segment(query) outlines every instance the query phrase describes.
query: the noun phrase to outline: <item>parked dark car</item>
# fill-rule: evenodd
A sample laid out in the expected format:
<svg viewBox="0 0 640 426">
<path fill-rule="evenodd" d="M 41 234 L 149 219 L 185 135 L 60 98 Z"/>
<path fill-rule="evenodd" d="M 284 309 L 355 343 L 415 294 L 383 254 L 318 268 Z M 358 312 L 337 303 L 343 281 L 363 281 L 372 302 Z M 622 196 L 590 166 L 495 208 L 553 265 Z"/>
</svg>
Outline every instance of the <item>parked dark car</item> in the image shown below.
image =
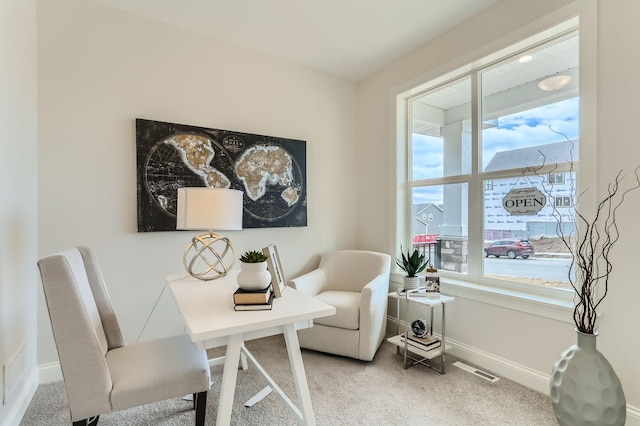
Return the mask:
<svg viewBox="0 0 640 426">
<path fill-rule="evenodd" d="M 498 240 L 489 245 L 484 248 L 484 253 L 485 257 L 494 256 L 498 258 L 501 256 L 506 256 L 511 259 L 515 259 L 519 256 L 526 259 L 534 255 L 534 249 L 532 244 L 527 240 Z"/>
</svg>

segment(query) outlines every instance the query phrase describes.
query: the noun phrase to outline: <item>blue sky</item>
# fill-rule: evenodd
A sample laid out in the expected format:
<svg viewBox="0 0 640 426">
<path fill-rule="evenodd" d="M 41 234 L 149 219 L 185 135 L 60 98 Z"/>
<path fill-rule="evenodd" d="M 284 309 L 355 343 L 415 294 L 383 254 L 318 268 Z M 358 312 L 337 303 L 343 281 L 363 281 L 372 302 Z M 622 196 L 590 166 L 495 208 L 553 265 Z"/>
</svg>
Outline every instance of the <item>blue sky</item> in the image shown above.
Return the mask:
<svg viewBox="0 0 640 426">
<path fill-rule="evenodd" d="M 564 137 L 553 132 L 549 127 L 558 132 L 564 133 L 571 139 L 577 138 L 579 134 L 579 97 L 570 99 L 498 118 L 498 126 L 483 130 L 483 168 L 489 162 L 496 152 L 545 144 L 564 140 Z M 443 177 L 442 160 L 442 139 L 414 134 L 413 139 L 413 179 L 422 179 L 438 177 Z M 442 186 L 427 188 L 421 188 L 414 190 L 414 203 L 432 202 L 437 204 L 442 202 Z"/>
</svg>

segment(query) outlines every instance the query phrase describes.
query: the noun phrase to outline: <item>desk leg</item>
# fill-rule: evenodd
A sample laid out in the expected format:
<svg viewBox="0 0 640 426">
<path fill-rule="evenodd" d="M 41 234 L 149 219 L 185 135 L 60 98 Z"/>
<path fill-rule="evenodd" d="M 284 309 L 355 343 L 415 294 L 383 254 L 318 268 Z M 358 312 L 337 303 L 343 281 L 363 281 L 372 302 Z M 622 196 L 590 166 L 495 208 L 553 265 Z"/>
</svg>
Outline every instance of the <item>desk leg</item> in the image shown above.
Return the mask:
<svg viewBox="0 0 640 426">
<path fill-rule="evenodd" d="M 248 370 L 248 367 L 247 358 L 244 352 L 242 350 L 240 353 L 240 358 L 241 366 L 242 370 Z M 245 347 L 244 342 L 241 345 L 243 349 Z"/>
<path fill-rule="evenodd" d="M 312 408 L 311 400 L 303 364 L 297 334 L 293 324 L 288 324 L 284 326 L 285 328 L 284 335 L 289 358 L 296 387 L 298 399 L 300 403 L 303 420 L 303 424 L 315 426 L 315 420 Z"/>
<path fill-rule="evenodd" d="M 243 338 L 242 334 L 238 334 L 229 336 L 227 347 L 222 380 L 221 389 L 216 422 L 217 425 L 229 425 L 230 421 L 233 404 L 237 375 L 240 358 L 240 352 L 243 342 Z"/>
</svg>

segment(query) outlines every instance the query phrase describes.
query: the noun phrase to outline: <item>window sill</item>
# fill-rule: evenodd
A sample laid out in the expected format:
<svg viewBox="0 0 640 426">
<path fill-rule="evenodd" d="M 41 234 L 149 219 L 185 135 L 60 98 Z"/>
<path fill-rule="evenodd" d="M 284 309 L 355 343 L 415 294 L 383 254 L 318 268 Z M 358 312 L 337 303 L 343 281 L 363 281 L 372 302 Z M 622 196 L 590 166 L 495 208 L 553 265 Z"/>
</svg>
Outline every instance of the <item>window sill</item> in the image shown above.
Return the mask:
<svg viewBox="0 0 640 426">
<path fill-rule="evenodd" d="M 493 305 L 567 323 L 573 324 L 572 316 L 574 307 L 573 301 L 568 293 L 563 299 L 534 293 L 477 283 L 457 278 L 441 276 L 441 289 L 442 293 Z M 391 273 L 391 282 L 397 284 L 397 287 L 402 287 L 403 275 L 398 273 Z"/>
</svg>

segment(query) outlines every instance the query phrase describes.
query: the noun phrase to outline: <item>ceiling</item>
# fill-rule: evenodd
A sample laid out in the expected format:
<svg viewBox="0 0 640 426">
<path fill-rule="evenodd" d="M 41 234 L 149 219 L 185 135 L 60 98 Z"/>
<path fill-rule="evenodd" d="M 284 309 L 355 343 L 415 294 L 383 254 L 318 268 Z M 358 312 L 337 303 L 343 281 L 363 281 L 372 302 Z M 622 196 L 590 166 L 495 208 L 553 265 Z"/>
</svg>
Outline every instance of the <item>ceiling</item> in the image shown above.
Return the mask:
<svg viewBox="0 0 640 426">
<path fill-rule="evenodd" d="M 579 64 L 578 52 L 579 48 L 577 34 L 547 46 L 528 52 L 533 58 L 530 62 L 522 63 L 517 60 L 512 60 L 498 65 L 485 71 L 482 75 L 482 91 L 483 97 L 509 92 L 513 94 L 517 93 L 519 88 L 529 85 L 535 86 L 534 90 L 541 98 L 546 93 L 539 89 L 537 85 L 540 80 L 558 74 L 571 75 L 573 80 L 569 87 L 575 91 L 577 87 L 577 68 Z M 417 100 L 444 110 L 448 110 L 461 105 L 470 105 L 471 87 L 471 81 L 469 77 L 434 93 L 431 93 Z M 521 95 L 523 100 L 527 97 Z M 554 92 L 554 96 L 558 93 Z"/>
<path fill-rule="evenodd" d="M 578 96 L 579 64 L 579 41 L 577 33 L 569 32 L 562 36 L 525 52 L 519 50 L 518 55 L 508 58 L 481 70 L 479 74 L 480 87 L 482 91 L 482 119 L 484 126 L 496 126 L 498 118 L 537 107 L 550 104 Z M 463 75 L 443 85 L 432 88 L 414 98 L 412 109 L 412 131 L 423 135 L 440 137 L 446 125 L 455 122 L 470 122 L 472 115 L 472 75 Z M 541 88 L 538 84 L 554 76 L 570 76 L 568 82 L 550 90 Z M 524 56 L 529 56 L 529 60 L 521 61 Z"/>
<path fill-rule="evenodd" d="M 502 0 L 457 0 L 453 1 L 431 0 L 209 0 L 93 0 L 100 3 L 112 6 L 159 21 L 262 52 L 272 56 L 355 81 L 362 79 L 472 16 Z"/>
</svg>

